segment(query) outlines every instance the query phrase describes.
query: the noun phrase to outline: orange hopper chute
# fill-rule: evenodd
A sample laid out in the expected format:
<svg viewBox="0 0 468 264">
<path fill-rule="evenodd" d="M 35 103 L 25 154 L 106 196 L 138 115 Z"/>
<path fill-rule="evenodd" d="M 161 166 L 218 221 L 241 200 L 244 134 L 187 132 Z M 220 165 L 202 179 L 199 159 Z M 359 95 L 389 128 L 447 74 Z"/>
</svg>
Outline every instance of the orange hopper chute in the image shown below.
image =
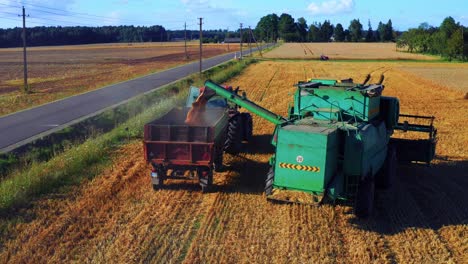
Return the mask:
<svg viewBox="0 0 468 264">
<path fill-rule="evenodd" d="M 192 103 L 192 107 L 188 112 L 186 118 L 185 123 L 188 124 L 192 125 L 202 123 L 202 118 L 206 108 L 206 104 L 208 100 L 208 99 L 205 95 L 205 91 L 206 91 L 205 87 L 201 87 L 203 88 L 200 88 L 200 94 L 196 100 L 196 101 Z"/>
</svg>

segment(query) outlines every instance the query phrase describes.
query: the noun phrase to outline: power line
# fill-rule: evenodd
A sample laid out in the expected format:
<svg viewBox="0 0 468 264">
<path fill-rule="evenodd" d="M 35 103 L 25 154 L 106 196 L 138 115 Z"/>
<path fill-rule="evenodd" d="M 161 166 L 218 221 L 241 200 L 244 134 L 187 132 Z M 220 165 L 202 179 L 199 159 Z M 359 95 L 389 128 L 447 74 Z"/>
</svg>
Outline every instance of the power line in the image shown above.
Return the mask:
<svg viewBox="0 0 468 264">
<path fill-rule="evenodd" d="M 102 20 L 115 21 L 116 18 L 97 15 L 93 15 L 91 14 L 71 11 L 55 8 L 26 3 L 23 4 L 30 6 L 34 6 L 28 10 L 36 10 L 45 13 L 57 15 L 62 16 L 66 16 L 79 18 L 83 18 L 100 22 L 102 22 Z M 125 23 L 140 24 L 154 24 L 154 21 L 140 20 L 140 21 L 125 19 L 121 19 L 117 19 Z M 165 24 L 182 23 L 182 19 L 177 21 L 166 21 Z M 14 5 L 2 3 L 0 4 L 5 6 L 21 8 L 21 6 Z M 48 10 L 52 10 L 64 13 L 63 14 L 55 12 L 47 11 Z"/>
<path fill-rule="evenodd" d="M 7 17 L 1 17 L 0 15 L 0 18 L 14 21 L 20 21 L 22 20 Z"/>
<path fill-rule="evenodd" d="M 29 21 L 28 23 L 30 24 L 43 25 L 52 26 L 56 26 L 54 25 L 45 23 L 41 23 Z M 0 16 L 1 19 L 5 19 L 18 22 L 21 22 L 21 19 L 17 19 L 13 18 L 5 17 Z"/>
<path fill-rule="evenodd" d="M 0 13 L 12 15 L 16 16 L 19 14 L 15 13 L 8 12 L 2 11 L 0 11 Z"/>
<path fill-rule="evenodd" d="M 79 23 L 77 22 L 67 21 L 54 19 L 41 17 L 31 17 L 31 19 L 40 19 L 53 21 L 57 22 L 66 23 L 74 25 L 91 26 L 91 27 L 94 25 L 90 24 Z"/>
</svg>

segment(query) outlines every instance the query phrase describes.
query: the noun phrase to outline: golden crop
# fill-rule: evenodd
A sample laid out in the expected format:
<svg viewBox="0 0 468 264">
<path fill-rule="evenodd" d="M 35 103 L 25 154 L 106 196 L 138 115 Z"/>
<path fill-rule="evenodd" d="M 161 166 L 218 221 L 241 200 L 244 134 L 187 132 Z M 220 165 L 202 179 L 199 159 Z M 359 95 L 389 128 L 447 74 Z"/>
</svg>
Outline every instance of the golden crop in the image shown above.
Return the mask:
<svg viewBox="0 0 468 264">
<path fill-rule="evenodd" d="M 330 59 L 360 59 L 378 59 L 401 60 L 406 60 L 410 59 L 417 60 L 434 60 L 438 57 L 424 55 L 413 53 L 406 53 L 398 51 L 395 43 L 346 43 L 335 42 L 331 43 L 286 43 L 264 55 L 268 58 L 310 59 L 316 59 L 323 55 L 330 57 Z"/>
<path fill-rule="evenodd" d="M 351 206 L 343 205 L 318 207 L 294 204 L 276 204 L 267 202 L 262 191 L 268 167 L 268 159 L 274 150 L 269 143 L 274 126 L 254 115 L 254 139 L 243 154 L 235 156 L 225 155 L 226 172 L 215 174 L 216 192 L 202 195 L 195 182 L 181 182 L 167 181 L 170 188 L 154 192 L 151 187 L 148 168 L 143 159 L 141 142 L 136 142 L 124 147 L 117 153 L 112 166 L 99 177 L 78 187 L 65 195 L 52 196 L 41 199 L 31 208 L 18 214 L 25 220 L 17 221 L 9 238 L 1 248 L 0 261 L 13 263 L 32 262 L 81 262 L 224 263 L 466 263 L 468 254 L 467 200 L 466 196 L 468 160 L 468 100 L 463 99 L 464 92 L 440 85 L 407 71 L 402 66 L 413 65 L 400 62 L 278 62 L 264 61 L 250 67 L 241 75 L 231 80 L 228 84 L 241 87 L 253 101 L 279 114 L 286 115 L 288 104 L 292 101 L 293 84 L 309 77 L 353 78 L 362 81 L 369 72 L 375 83 L 384 72 L 385 95 L 397 96 L 401 99 L 402 112 L 437 116 L 436 126 L 439 130 L 438 158 L 431 167 L 399 166 L 399 182 L 393 191 L 383 193 L 377 197 L 375 215 L 367 220 L 357 220 L 351 213 Z"/>
</svg>

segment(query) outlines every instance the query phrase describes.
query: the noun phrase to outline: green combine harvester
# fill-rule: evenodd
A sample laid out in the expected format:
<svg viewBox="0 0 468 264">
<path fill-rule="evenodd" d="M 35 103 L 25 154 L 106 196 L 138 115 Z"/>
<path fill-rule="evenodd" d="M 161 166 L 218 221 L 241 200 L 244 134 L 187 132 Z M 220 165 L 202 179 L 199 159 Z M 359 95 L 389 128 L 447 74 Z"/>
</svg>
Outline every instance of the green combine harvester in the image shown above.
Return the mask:
<svg viewBox="0 0 468 264">
<path fill-rule="evenodd" d="M 354 201 L 354 212 L 359 217 L 366 217 L 371 213 L 373 206 L 375 187 L 389 188 L 396 177 L 397 160 L 401 161 L 430 163 L 435 154 L 436 138 L 436 130 L 433 125 L 434 117 L 403 115 L 399 114 L 399 100 L 394 97 L 381 96 L 384 86 L 380 84 L 356 84 L 350 79 L 340 81 L 321 79 L 313 79 L 297 84 L 293 104 L 289 110 L 289 115 L 286 119 L 248 100 L 245 95 L 238 95 L 211 81 L 205 81 L 205 88 L 211 90 L 210 96 L 220 96 L 238 105 L 276 125 L 272 141 L 276 150 L 270 161 L 271 168 L 266 178 L 265 191 L 268 198 L 278 200 L 289 200 L 281 196 L 281 192 L 297 192 L 306 193 L 311 202 L 321 204 L 325 202 L 346 201 Z M 414 139 L 391 138 L 395 130 L 420 132 L 428 135 L 426 139 Z M 413 120 L 413 124 L 402 119 Z"/>
</svg>

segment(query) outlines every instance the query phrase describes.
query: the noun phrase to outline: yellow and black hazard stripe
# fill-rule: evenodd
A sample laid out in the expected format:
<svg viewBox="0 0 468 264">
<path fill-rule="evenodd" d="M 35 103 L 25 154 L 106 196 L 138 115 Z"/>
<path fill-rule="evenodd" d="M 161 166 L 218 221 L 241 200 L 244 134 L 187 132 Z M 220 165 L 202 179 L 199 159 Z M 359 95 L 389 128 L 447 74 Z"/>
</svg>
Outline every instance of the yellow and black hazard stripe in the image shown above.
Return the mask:
<svg viewBox="0 0 468 264">
<path fill-rule="evenodd" d="M 280 169 L 281 168 L 291 169 L 298 170 L 315 172 L 320 172 L 320 168 L 315 166 L 311 166 L 294 164 L 281 162 L 279 164 Z"/>
</svg>

